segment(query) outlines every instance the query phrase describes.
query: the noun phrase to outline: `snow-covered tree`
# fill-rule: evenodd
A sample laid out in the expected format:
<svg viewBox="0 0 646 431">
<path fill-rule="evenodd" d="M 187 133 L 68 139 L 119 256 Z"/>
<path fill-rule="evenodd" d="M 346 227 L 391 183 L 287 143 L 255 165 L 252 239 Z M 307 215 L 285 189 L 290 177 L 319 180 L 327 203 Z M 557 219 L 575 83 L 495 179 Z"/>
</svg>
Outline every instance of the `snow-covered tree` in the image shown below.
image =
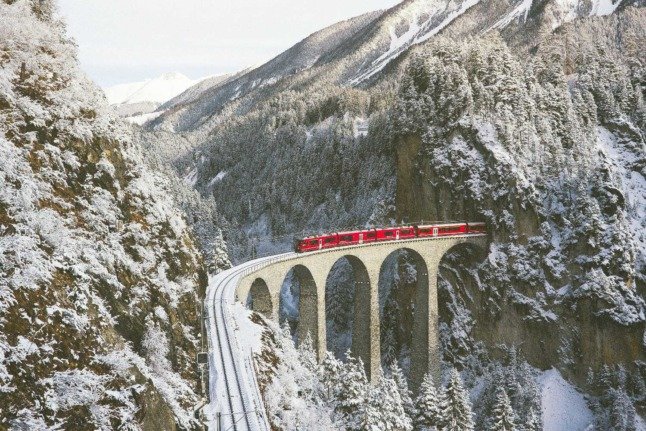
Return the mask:
<svg viewBox="0 0 646 431">
<path fill-rule="evenodd" d="M 316 353 L 314 349 L 312 338 L 309 332 L 308 332 L 304 340 L 299 344 L 298 349 L 300 356 L 301 361 L 303 364 L 310 372 L 315 373 L 318 368 L 318 363 Z"/>
<path fill-rule="evenodd" d="M 525 419 L 524 431 L 542 431 L 543 429 L 542 422 L 540 416 L 540 410 L 538 414 L 534 409 L 535 408 L 530 408 L 530 409 Z"/>
<path fill-rule="evenodd" d="M 633 403 L 623 389 L 611 389 L 608 390 L 606 397 L 610 400 L 609 420 L 608 423 L 610 429 L 614 431 L 636 431 L 636 412 Z"/>
<path fill-rule="evenodd" d="M 319 378 L 323 385 L 325 395 L 328 401 L 332 402 L 336 399 L 339 386 L 339 381 L 344 364 L 330 352 L 327 352 L 319 368 Z"/>
<path fill-rule="evenodd" d="M 437 427 L 443 430 L 462 431 L 473 431 L 475 428 L 471 404 L 468 393 L 464 387 L 459 373 L 454 367 L 450 373 L 449 381 L 441 396 L 441 424 Z"/>
<path fill-rule="evenodd" d="M 397 383 L 391 378 L 383 376 L 378 385 L 369 389 L 369 395 L 366 403 L 359 410 L 357 416 L 359 423 L 357 430 L 364 431 L 380 430 L 389 431 L 411 431 L 413 428 L 411 419 L 405 411 L 399 391 Z"/>
<path fill-rule="evenodd" d="M 390 367 L 390 376 L 397 386 L 400 398 L 405 412 L 411 419 L 416 417 L 416 407 L 414 402 L 413 402 L 407 380 L 397 362 L 393 361 Z"/>
<path fill-rule="evenodd" d="M 430 372 L 425 374 L 415 402 L 416 414 L 414 422 L 416 427 L 421 430 L 429 430 L 437 426 L 441 423 L 441 409 L 440 398 L 438 395 L 437 390 L 433 381 L 432 375 Z"/>
<path fill-rule="evenodd" d="M 490 419 L 489 417 L 489 429 L 492 431 L 517 431 L 516 422 L 516 418 L 509 398 L 504 388 L 500 387 L 497 393 L 496 402 Z"/>
<path fill-rule="evenodd" d="M 358 426 L 360 419 L 358 416 L 362 407 L 366 404 L 369 396 L 369 384 L 366 375 L 363 363 L 360 359 L 354 358 L 348 350 L 346 355 L 347 359 L 340 370 L 335 391 L 336 411 L 340 418 L 340 421 L 346 424 L 349 428 L 354 429 Z"/>
</svg>

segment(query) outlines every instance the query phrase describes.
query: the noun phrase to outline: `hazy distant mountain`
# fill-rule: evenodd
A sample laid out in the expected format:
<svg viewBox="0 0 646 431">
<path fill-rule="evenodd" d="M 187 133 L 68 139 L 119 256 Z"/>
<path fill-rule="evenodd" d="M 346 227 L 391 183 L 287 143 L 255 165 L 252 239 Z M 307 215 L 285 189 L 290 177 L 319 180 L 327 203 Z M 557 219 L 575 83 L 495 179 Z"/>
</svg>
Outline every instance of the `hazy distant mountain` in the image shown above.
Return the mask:
<svg viewBox="0 0 646 431">
<path fill-rule="evenodd" d="M 164 74 L 156 78 L 143 81 L 116 85 L 109 87 L 104 90 L 110 104 L 118 105 L 121 104 L 129 104 L 145 102 L 150 102 L 163 103 L 178 95 L 190 87 L 196 84 L 200 80 L 193 80 L 180 73 L 175 72 Z"/>
<path fill-rule="evenodd" d="M 179 95 L 189 88 L 197 84 L 203 80 L 193 80 L 180 73 L 174 72 L 164 74 L 156 78 L 137 82 L 121 84 L 105 88 L 104 91 L 110 104 L 115 106 L 117 113 L 133 122 L 140 124 L 160 114 L 155 112 L 162 104 Z M 207 78 L 210 81 L 224 79 L 220 77 Z"/>
</svg>

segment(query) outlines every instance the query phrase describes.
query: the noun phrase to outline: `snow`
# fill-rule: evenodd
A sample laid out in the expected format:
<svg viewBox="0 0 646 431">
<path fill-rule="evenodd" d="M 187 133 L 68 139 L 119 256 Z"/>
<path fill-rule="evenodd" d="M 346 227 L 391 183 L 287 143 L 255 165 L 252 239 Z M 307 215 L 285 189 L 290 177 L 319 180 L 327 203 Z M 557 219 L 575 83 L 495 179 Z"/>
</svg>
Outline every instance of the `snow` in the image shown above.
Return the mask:
<svg viewBox="0 0 646 431">
<path fill-rule="evenodd" d="M 449 0 L 442 4 L 435 1 L 415 2 L 409 7 L 400 12 L 401 19 L 391 23 L 389 28 L 390 40 L 389 49 L 372 62 L 370 66 L 349 82 L 352 85 L 357 85 L 383 70 L 390 62 L 410 47 L 424 42 L 437 34 L 453 21 L 479 2 L 479 0 L 471 0 L 457 1 Z M 408 30 L 399 37 L 396 33 L 396 29 L 402 25 L 403 20 Z M 424 16 L 429 17 L 420 24 L 419 20 Z"/>
<path fill-rule="evenodd" d="M 506 16 L 501 19 L 493 25 L 490 29 L 496 28 L 498 29 L 502 29 L 504 28 L 515 19 L 523 15 L 523 22 L 525 22 L 527 18 L 528 14 L 534 0 L 523 0 Z"/>
<path fill-rule="evenodd" d="M 244 306 L 241 302 L 236 302 L 232 307 L 233 314 L 235 321 L 235 326 L 240 344 L 241 349 L 245 351 L 252 351 L 255 353 L 261 353 L 262 347 L 262 339 L 263 327 L 254 323 L 250 319 L 251 311 Z"/>
<path fill-rule="evenodd" d="M 626 206 L 630 215 L 631 232 L 633 232 L 637 250 L 641 257 L 637 259 L 638 265 L 643 265 L 646 258 L 646 180 L 639 170 L 639 166 L 643 166 L 644 156 L 643 148 L 628 148 L 620 144 L 617 139 L 609 130 L 600 126 L 597 130 L 597 141 L 599 148 L 616 174 L 614 179 L 621 190 L 626 201 Z"/>
<path fill-rule="evenodd" d="M 616 0 L 616 3 L 613 3 L 613 0 L 594 0 L 592 9 L 589 16 L 603 16 L 612 14 L 619 6 L 622 2 L 622 0 Z"/>
<path fill-rule="evenodd" d="M 554 369 L 550 369 L 542 373 L 539 379 L 541 385 L 542 397 L 542 410 L 544 426 L 544 431 L 591 431 L 593 428 L 594 417 L 592 412 L 588 407 L 583 394 L 579 392 L 569 383 L 563 378 L 558 370 Z"/>
<path fill-rule="evenodd" d="M 193 168 L 184 178 L 185 183 L 192 187 L 193 187 L 197 184 L 198 178 L 199 177 L 197 168 Z"/>
<path fill-rule="evenodd" d="M 215 177 L 210 180 L 208 186 L 210 187 L 217 183 L 221 181 L 226 177 L 227 173 L 226 171 L 220 171 Z"/>
<path fill-rule="evenodd" d="M 179 95 L 202 80 L 193 80 L 179 73 L 168 73 L 156 78 L 143 81 L 116 85 L 103 89 L 110 104 L 128 104 L 144 102 L 152 102 L 163 103 Z"/>
<path fill-rule="evenodd" d="M 164 114 L 167 111 L 159 111 L 138 115 L 136 116 L 126 117 L 126 120 L 131 123 L 139 125 L 142 125 L 149 121 L 153 120 Z"/>
<path fill-rule="evenodd" d="M 257 412 L 247 416 L 254 429 L 268 429 L 264 415 L 264 405 L 258 389 L 252 359 L 254 353 L 260 353 L 262 346 L 261 339 L 262 329 L 249 320 L 250 312 L 240 303 L 235 302 L 236 289 L 244 270 L 249 267 L 270 259 L 264 258 L 244 264 L 210 277 L 205 306 L 208 314 L 209 358 L 210 393 L 217 395 L 211 397 L 211 403 L 204 409 L 212 429 L 216 429 L 216 412 L 224 412 L 223 421 L 230 424 L 229 399 L 233 400 L 239 406 L 233 407 L 235 412 L 243 410 Z M 226 380 L 240 383 L 228 387 L 234 393 L 226 393 Z M 228 331 L 230 344 L 225 344 Z M 229 327 L 229 332 L 224 326 Z"/>
</svg>

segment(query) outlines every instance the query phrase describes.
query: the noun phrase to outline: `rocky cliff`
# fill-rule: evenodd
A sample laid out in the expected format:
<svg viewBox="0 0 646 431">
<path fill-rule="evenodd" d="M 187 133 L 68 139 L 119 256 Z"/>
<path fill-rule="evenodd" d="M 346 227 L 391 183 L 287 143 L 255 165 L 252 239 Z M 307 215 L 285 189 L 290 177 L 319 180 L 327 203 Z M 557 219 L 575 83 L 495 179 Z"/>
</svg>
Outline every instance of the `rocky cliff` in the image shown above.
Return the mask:
<svg viewBox="0 0 646 431">
<path fill-rule="evenodd" d="M 129 130 L 112 114 L 101 91 L 79 71 L 74 43 L 67 37 L 50 1 L 0 1 L 0 237 L 0 429 L 38 430 L 43 429 L 189 429 L 197 426 L 191 411 L 199 400 L 194 357 L 199 345 L 199 295 L 205 290 L 206 278 L 203 261 L 184 220 L 166 190 L 166 180 L 146 168 L 139 148 L 132 142 Z"/>
</svg>

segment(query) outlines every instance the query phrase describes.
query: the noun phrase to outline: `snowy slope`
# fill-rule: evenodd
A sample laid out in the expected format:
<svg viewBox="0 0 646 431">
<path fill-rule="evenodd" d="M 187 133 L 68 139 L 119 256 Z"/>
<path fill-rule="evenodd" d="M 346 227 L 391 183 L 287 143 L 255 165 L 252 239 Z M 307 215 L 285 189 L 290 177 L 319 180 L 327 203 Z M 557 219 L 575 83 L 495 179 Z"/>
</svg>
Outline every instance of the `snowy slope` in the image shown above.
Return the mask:
<svg viewBox="0 0 646 431">
<path fill-rule="evenodd" d="M 0 74 L 0 299 L 0 430 L 90 429 L 196 429 L 198 425 L 190 410 L 200 401 L 195 384 L 194 361 L 200 322 L 195 312 L 203 262 L 181 213 L 168 193 L 165 179 L 147 168 L 128 127 L 113 114 L 99 88 L 79 69 L 77 49 L 54 14 L 55 2 L 49 0 L 0 2 L 0 51 L 4 52 Z"/>
<path fill-rule="evenodd" d="M 370 62 L 367 67 L 362 70 L 349 81 L 353 85 L 357 85 L 381 71 L 394 59 L 412 46 L 423 42 L 437 34 L 454 20 L 464 13 L 470 8 L 479 2 L 479 0 L 450 0 L 446 1 L 428 0 L 419 0 L 414 2 L 405 2 L 390 14 L 380 23 L 381 31 L 380 36 L 387 32 L 389 39 L 388 49 L 375 59 Z"/>
<path fill-rule="evenodd" d="M 544 372 L 540 377 L 542 396 L 542 411 L 545 431 L 581 431 L 592 430 L 594 418 L 584 399 L 584 395 L 579 392 L 561 376 L 558 370 L 551 369 Z"/>
<path fill-rule="evenodd" d="M 193 80 L 179 73 L 168 73 L 156 78 L 138 82 L 122 84 L 106 88 L 104 90 L 110 104 L 130 104 L 148 102 L 163 103 L 182 93 L 190 87 L 201 81 L 199 80 Z"/>
</svg>

